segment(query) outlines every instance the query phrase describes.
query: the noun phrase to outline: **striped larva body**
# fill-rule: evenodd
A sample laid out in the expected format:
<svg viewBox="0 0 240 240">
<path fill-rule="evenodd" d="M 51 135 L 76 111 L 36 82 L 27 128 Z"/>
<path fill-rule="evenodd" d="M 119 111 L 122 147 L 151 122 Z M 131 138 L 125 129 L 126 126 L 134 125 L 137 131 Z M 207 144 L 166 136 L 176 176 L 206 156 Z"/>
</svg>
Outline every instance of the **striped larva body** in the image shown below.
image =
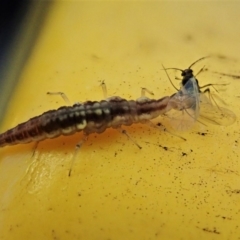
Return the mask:
<svg viewBox="0 0 240 240">
<path fill-rule="evenodd" d="M 46 139 L 59 137 L 61 135 L 70 135 L 80 131 L 82 131 L 87 134 L 94 133 L 102 133 L 108 128 L 118 128 L 122 125 L 126 125 L 128 126 L 135 123 L 143 123 L 148 120 L 155 118 L 162 114 L 166 113 L 169 109 L 168 102 L 169 104 L 169 97 L 164 97 L 158 100 L 141 97 L 135 101 L 133 100 L 128 100 L 118 97 L 113 97 L 100 101 L 88 101 L 81 104 L 75 104 L 72 106 L 64 106 L 57 109 L 48 111 L 25 122 L 20 124 L 13 128 L 8 130 L 0 135 L 0 147 L 11 145 L 42 141 Z"/>
</svg>

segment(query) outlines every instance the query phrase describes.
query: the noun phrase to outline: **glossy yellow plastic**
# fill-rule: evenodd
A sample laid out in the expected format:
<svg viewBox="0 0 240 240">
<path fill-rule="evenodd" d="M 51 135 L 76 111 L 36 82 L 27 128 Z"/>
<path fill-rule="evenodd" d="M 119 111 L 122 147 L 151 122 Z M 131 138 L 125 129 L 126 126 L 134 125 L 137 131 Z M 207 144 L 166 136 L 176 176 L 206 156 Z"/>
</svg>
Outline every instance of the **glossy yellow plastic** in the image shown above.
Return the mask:
<svg viewBox="0 0 240 240">
<path fill-rule="evenodd" d="M 195 65 L 192 69 L 196 72 L 205 65 L 208 70 L 198 75 L 200 85 L 211 83 L 230 83 L 224 87 L 219 86 L 219 95 L 228 105 L 223 107 L 231 109 L 237 116 L 237 121 L 229 127 L 197 124 L 191 130 L 180 134 L 187 142 L 167 132 L 159 131 L 146 125 L 136 125 L 124 128 L 128 133 L 143 149 L 138 149 L 135 144 L 117 131 L 110 129 L 99 135 L 93 133 L 79 151 L 75 160 L 71 177 L 67 177 L 76 145 L 82 139 L 82 133 L 40 142 L 36 149 L 34 143 L 0 148 L 0 239 L 83 239 L 88 240 L 115 239 L 129 239 L 133 240 L 150 239 L 172 240 L 176 239 L 238 239 L 240 235 L 240 201 L 239 98 L 240 79 L 218 74 L 220 73 L 239 75 L 240 45 L 239 8 L 239 3 L 199 2 L 140 2 L 136 1 L 102 2 L 56 1 L 52 4 L 33 49 L 20 76 L 20 83 L 13 95 L 1 127 L 1 132 L 44 112 L 66 104 L 60 97 L 45 95 L 49 91 L 63 91 L 72 103 L 104 99 L 100 83 L 103 79 L 106 83 L 109 96 L 115 95 L 135 100 L 141 95 L 141 86 L 154 92 L 155 99 L 170 95 L 175 92 L 162 69 L 162 63 L 166 67 L 186 68 L 198 58 L 208 55 L 213 56 Z M 181 74 L 168 70 L 171 76 Z M 160 117 L 155 123 L 167 120 Z M 179 81 L 172 79 L 178 87 Z"/>
</svg>

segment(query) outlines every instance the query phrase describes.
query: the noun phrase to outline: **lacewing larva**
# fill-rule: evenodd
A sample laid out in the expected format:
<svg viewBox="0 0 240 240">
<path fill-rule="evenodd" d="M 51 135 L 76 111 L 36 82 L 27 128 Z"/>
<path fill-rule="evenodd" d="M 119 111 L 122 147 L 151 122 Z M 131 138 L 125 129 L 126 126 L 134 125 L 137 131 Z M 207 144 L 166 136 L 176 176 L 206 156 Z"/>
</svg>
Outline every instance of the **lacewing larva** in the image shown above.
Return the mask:
<svg viewBox="0 0 240 240">
<path fill-rule="evenodd" d="M 191 66 L 206 57 L 199 59 L 192 64 L 187 69 L 183 70 L 176 68 L 172 68 L 182 71 L 181 88 L 175 94 L 158 99 L 151 99 L 145 96 L 146 89 L 142 89 L 142 96 L 136 100 L 127 100 L 121 97 L 115 96 L 99 101 L 87 101 L 83 103 L 78 103 L 71 106 L 64 106 L 57 109 L 48 111 L 38 116 L 32 118 L 8 130 L 0 135 L 0 147 L 11 145 L 42 141 L 46 139 L 55 138 L 61 135 L 70 135 L 82 131 L 87 135 L 93 133 L 102 133 L 109 127 L 120 129 L 122 125 L 128 126 L 137 123 L 146 123 L 160 115 L 168 113 L 172 119 L 171 123 L 178 129 L 185 130 L 191 127 L 193 123 L 199 119 L 203 119 L 213 124 L 226 125 L 232 124 L 236 118 L 235 114 L 229 110 L 221 107 L 215 106 L 211 103 L 210 99 L 205 96 L 205 92 L 201 92 L 198 81 L 194 75 Z M 168 68 L 164 68 L 167 74 Z M 107 91 L 103 87 L 104 92 Z"/>
</svg>

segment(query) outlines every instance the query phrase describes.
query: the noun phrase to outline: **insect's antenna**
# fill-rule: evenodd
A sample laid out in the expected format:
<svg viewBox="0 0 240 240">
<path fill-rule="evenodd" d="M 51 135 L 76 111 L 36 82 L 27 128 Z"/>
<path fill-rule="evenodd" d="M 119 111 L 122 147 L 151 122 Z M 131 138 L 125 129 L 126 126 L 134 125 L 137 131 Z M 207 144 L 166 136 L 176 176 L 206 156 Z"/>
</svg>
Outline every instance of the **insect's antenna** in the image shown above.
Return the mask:
<svg viewBox="0 0 240 240">
<path fill-rule="evenodd" d="M 197 73 L 195 76 L 195 77 L 201 73 L 204 69 L 205 68 L 205 64 Z"/>
<path fill-rule="evenodd" d="M 178 68 L 165 68 L 162 70 L 172 70 L 170 69 L 177 70 L 183 72 L 183 70 Z"/>
<path fill-rule="evenodd" d="M 172 86 L 178 91 L 179 89 L 176 87 L 175 86 L 171 80 L 167 72 L 167 70 L 163 65 L 162 63 L 163 70 L 165 71 L 168 78 Z M 171 69 L 175 69 L 176 68 L 169 68 Z M 180 69 L 176 69 L 178 70 L 183 71 Z"/>
<path fill-rule="evenodd" d="M 198 62 L 211 56 L 206 56 L 204 57 L 203 57 L 197 60 L 190 65 L 188 69 L 191 69 L 192 66 Z"/>
</svg>

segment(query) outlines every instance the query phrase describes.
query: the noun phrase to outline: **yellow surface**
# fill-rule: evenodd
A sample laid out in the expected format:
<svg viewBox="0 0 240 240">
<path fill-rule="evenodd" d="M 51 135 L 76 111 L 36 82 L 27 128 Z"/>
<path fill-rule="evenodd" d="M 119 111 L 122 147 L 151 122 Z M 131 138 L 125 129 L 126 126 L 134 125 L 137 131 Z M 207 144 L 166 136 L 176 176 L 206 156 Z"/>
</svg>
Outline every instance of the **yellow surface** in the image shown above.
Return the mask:
<svg viewBox="0 0 240 240">
<path fill-rule="evenodd" d="M 126 137 L 111 129 L 100 135 L 91 135 L 80 151 L 74 164 L 72 176 L 68 176 L 75 145 L 82 137 L 81 133 L 66 137 L 40 142 L 33 156 L 34 144 L 21 145 L 0 149 L 0 239 L 173 239 L 240 239 L 240 197 L 239 118 L 235 123 L 228 127 L 196 124 L 194 128 L 182 134 L 186 141 L 144 125 L 137 125 L 126 128 L 129 134 L 142 146 L 141 151 Z M 239 75 L 240 24 L 239 17 L 239 3 L 199 2 L 76 2 L 66 1 L 53 3 L 44 25 L 20 77 L 21 83 L 14 94 L 0 131 L 3 131 L 45 111 L 65 104 L 61 97 L 45 95 L 49 91 L 64 91 L 72 102 L 103 99 L 103 95 L 99 80 L 105 80 L 109 95 L 118 95 L 132 100 L 140 97 L 140 88 L 145 87 L 154 92 L 156 99 L 175 92 L 162 69 L 161 63 L 166 67 L 186 68 L 196 59 L 211 54 L 213 57 L 194 66 L 196 73 L 204 64 L 209 70 L 197 76 L 201 85 L 220 82 L 229 83 L 219 95 L 239 117 L 239 90 L 240 80 L 211 73 L 213 71 Z M 220 55 L 227 58 L 216 58 Z"/>
</svg>

